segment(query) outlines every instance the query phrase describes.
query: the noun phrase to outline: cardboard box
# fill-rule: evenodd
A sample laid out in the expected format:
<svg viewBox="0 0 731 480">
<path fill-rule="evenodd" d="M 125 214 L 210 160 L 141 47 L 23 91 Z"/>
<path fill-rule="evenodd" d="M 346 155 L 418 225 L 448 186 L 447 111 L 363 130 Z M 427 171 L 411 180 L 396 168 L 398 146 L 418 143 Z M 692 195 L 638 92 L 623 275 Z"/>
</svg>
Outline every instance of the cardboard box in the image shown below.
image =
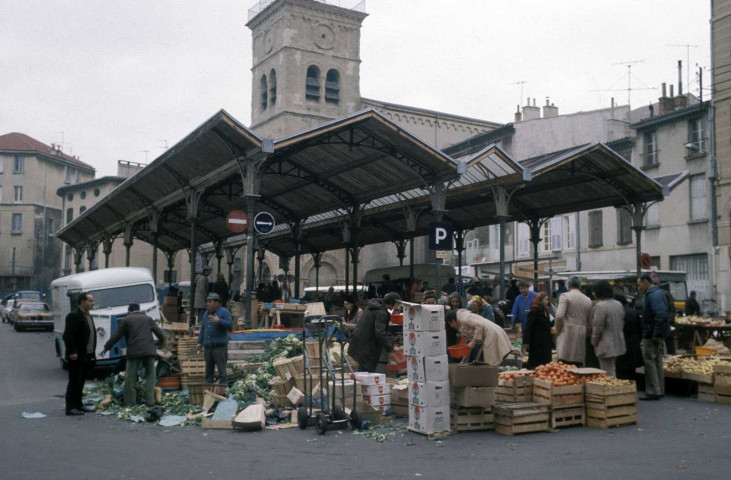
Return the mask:
<svg viewBox="0 0 731 480">
<path fill-rule="evenodd" d="M 495 405 L 496 399 L 496 387 L 451 387 L 451 405 L 459 407 L 474 407 L 487 408 Z"/>
<path fill-rule="evenodd" d="M 385 374 L 379 373 L 375 373 L 359 372 L 355 374 L 357 382 L 363 385 L 384 385 L 387 383 Z"/>
<path fill-rule="evenodd" d="M 410 381 L 426 381 L 425 371 L 424 366 L 424 356 L 407 356 L 407 376 Z"/>
<path fill-rule="evenodd" d="M 175 306 L 177 309 L 178 301 L 178 297 L 176 296 L 166 296 L 164 297 L 163 298 L 163 307 L 168 306 Z"/>
<path fill-rule="evenodd" d="M 379 409 L 383 412 L 385 411 L 384 407 L 390 406 L 390 394 L 383 395 L 375 395 L 371 396 L 365 395 L 363 397 L 363 401 L 367 403 L 373 407 Z"/>
<path fill-rule="evenodd" d="M 450 390 L 448 381 L 441 382 L 409 382 L 409 404 L 425 407 L 442 407 L 449 406 L 450 400 Z"/>
<path fill-rule="evenodd" d="M 404 354 L 411 356 L 439 356 L 447 354 L 446 336 L 446 332 L 443 330 L 436 332 L 426 332 L 410 331 L 404 330 L 403 336 Z"/>
<path fill-rule="evenodd" d="M 354 398 L 358 401 L 363 400 L 363 394 L 361 385 L 351 380 L 344 380 L 344 386 L 342 381 L 337 380 L 329 382 L 329 389 L 337 401 L 340 402 L 343 397 L 343 391 L 345 391 L 345 404 L 351 406 Z"/>
<path fill-rule="evenodd" d="M 263 404 L 255 404 L 247 407 L 236 415 L 232 423 L 234 427 L 245 430 L 262 430 L 266 423 L 266 410 Z"/>
<path fill-rule="evenodd" d="M 416 431 L 424 433 L 433 433 L 446 432 L 450 430 L 450 410 L 449 406 L 439 407 L 423 407 L 416 405 L 409 405 L 409 428 Z"/>
<path fill-rule="evenodd" d="M 439 305 L 421 305 L 407 302 L 403 302 L 404 308 L 404 331 L 436 332 L 445 330 L 444 311 L 444 307 Z"/>
<path fill-rule="evenodd" d="M 408 405 L 408 386 L 402 385 L 394 385 L 391 390 L 391 405 Z"/>
<path fill-rule="evenodd" d="M 361 393 L 368 396 L 390 394 L 391 389 L 389 384 L 380 384 L 378 385 L 359 385 Z"/>
<path fill-rule="evenodd" d="M 447 381 L 450 379 L 448 358 L 447 354 L 442 356 L 424 357 L 424 368 L 426 381 L 431 382 Z"/>
<path fill-rule="evenodd" d="M 498 367 L 478 362 L 470 364 L 455 363 L 449 364 L 449 379 L 451 387 L 493 387 L 498 385 L 499 375 L 499 371 Z"/>
</svg>

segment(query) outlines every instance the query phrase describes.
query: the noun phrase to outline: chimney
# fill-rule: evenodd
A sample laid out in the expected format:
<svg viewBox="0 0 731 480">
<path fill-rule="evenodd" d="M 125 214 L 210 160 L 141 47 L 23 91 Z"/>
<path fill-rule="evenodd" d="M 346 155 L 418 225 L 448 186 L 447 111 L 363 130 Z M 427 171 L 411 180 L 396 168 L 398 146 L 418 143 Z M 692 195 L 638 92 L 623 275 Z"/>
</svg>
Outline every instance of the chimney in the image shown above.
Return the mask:
<svg viewBox="0 0 731 480">
<path fill-rule="evenodd" d="M 650 118 L 654 117 L 654 107 L 651 103 L 649 106 L 649 108 Z"/>
<path fill-rule="evenodd" d="M 674 86 L 671 84 L 669 88 L 670 88 L 669 93 L 670 98 L 673 98 L 674 96 Z"/>
<path fill-rule="evenodd" d="M 659 99 L 659 110 L 658 115 L 663 115 L 672 111 L 673 109 L 673 99 L 667 96 L 666 83 L 662 83 L 662 95 Z M 672 84 L 671 86 L 671 97 L 672 95 Z"/>
<path fill-rule="evenodd" d="M 527 105 L 523 107 L 523 119 L 524 121 L 536 119 L 540 119 L 540 108 L 536 106 L 535 97 L 533 100 L 533 105 L 531 105 L 530 98 L 528 98 Z"/>
<path fill-rule="evenodd" d="M 546 97 L 546 104 L 543 108 L 543 118 L 553 118 L 558 116 L 558 107 L 557 107 L 553 104 L 549 104 L 549 99 L 550 98 Z"/>
<path fill-rule="evenodd" d="M 520 105 L 517 105 L 517 110 L 515 113 L 514 120 L 515 118 L 515 123 L 519 123 L 521 121 L 522 117 L 520 109 Z"/>
<path fill-rule="evenodd" d="M 678 60 L 678 96 L 682 96 L 683 94 L 682 73 L 682 60 Z"/>
</svg>

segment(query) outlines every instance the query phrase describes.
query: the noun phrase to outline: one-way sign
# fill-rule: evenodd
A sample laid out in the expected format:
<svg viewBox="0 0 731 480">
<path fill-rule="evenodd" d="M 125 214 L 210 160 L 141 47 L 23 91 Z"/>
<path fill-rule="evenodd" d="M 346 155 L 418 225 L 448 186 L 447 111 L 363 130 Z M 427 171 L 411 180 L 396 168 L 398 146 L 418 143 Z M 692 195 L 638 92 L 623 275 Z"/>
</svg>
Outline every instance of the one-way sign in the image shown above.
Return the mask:
<svg viewBox="0 0 731 480">
<path fill-rule="evenodd" d="M 266 234 L 271 232 L 275 225 L 275 219 L 270 213 L 266 212 L 260 212 L 255 216 L 254 221 L 254 226 L 256 231 L 261 234 Z"/>
</svg>

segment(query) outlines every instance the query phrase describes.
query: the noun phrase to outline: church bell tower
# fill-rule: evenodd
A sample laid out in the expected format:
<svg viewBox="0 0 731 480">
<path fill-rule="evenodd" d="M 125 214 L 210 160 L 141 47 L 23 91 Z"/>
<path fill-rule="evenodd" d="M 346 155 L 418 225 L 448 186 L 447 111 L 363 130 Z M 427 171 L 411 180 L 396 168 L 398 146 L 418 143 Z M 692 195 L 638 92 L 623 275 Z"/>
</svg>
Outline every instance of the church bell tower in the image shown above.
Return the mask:
<svg viewBox="0 0 731 480">
<path fill-rule="evenodd" d="M 360 27 L 367 14 L 363 11 L 365 2 L 352 2 L 353 9 L 331 5 L 324 1 L 306 0 L 260 0 L 250 10 L 247 26 L 252 30 L 253 46 L 251 128 L 260 136 L 278 139 L 346 115 L 362 109 L 359 87 L 360 47 Z"/>
</svg>

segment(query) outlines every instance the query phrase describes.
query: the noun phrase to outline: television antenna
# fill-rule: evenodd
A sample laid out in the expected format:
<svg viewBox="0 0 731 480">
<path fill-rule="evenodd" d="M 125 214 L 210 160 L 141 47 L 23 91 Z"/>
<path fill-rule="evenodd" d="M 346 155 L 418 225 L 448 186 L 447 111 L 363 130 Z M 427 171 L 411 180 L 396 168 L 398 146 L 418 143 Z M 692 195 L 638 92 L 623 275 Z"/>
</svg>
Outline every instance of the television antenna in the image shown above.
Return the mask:
<svg viewBox="0 0 731 480">
<path fill-rule="evenodd" d="M 631 92 L 639 90 L 657 90 L 653 87 L 632 87 L 632 78 L 631 69 L 633 65 L 640 63 L 644 63 L 644 59 L 642 60 L 629 61 L 621 62 L 617 62 L 610 65 L 622 65 L 627 67 L 627 88 L 619 89 L 592 90 L 590 91 L 608 92 L 612 92 L 627 91 L 627 104 L 629 109 L 631 110 Z M 645 85 L 639 78 L 635 77 L 639 82 Z"/>
<path fill-rule="evenodd" d="M 667 44 L 664 46 L 671 47 L 682 47 L 686 48 L 686 86 L 688 93 L 690 90 L 689 74 L 690 66 L 690 48 L 699 48 L 699 45 L 685 44 Z"/>
<path fill-rule="evenodd" d="M 510 85 L 520 85 L 520 101 L 519 105 L 522 106 L 523 106 L 523 98 L 524 88 L 524 84 L 528 82 L 525 81 L 520 81 L 509 84 Z"/>
</svg>

